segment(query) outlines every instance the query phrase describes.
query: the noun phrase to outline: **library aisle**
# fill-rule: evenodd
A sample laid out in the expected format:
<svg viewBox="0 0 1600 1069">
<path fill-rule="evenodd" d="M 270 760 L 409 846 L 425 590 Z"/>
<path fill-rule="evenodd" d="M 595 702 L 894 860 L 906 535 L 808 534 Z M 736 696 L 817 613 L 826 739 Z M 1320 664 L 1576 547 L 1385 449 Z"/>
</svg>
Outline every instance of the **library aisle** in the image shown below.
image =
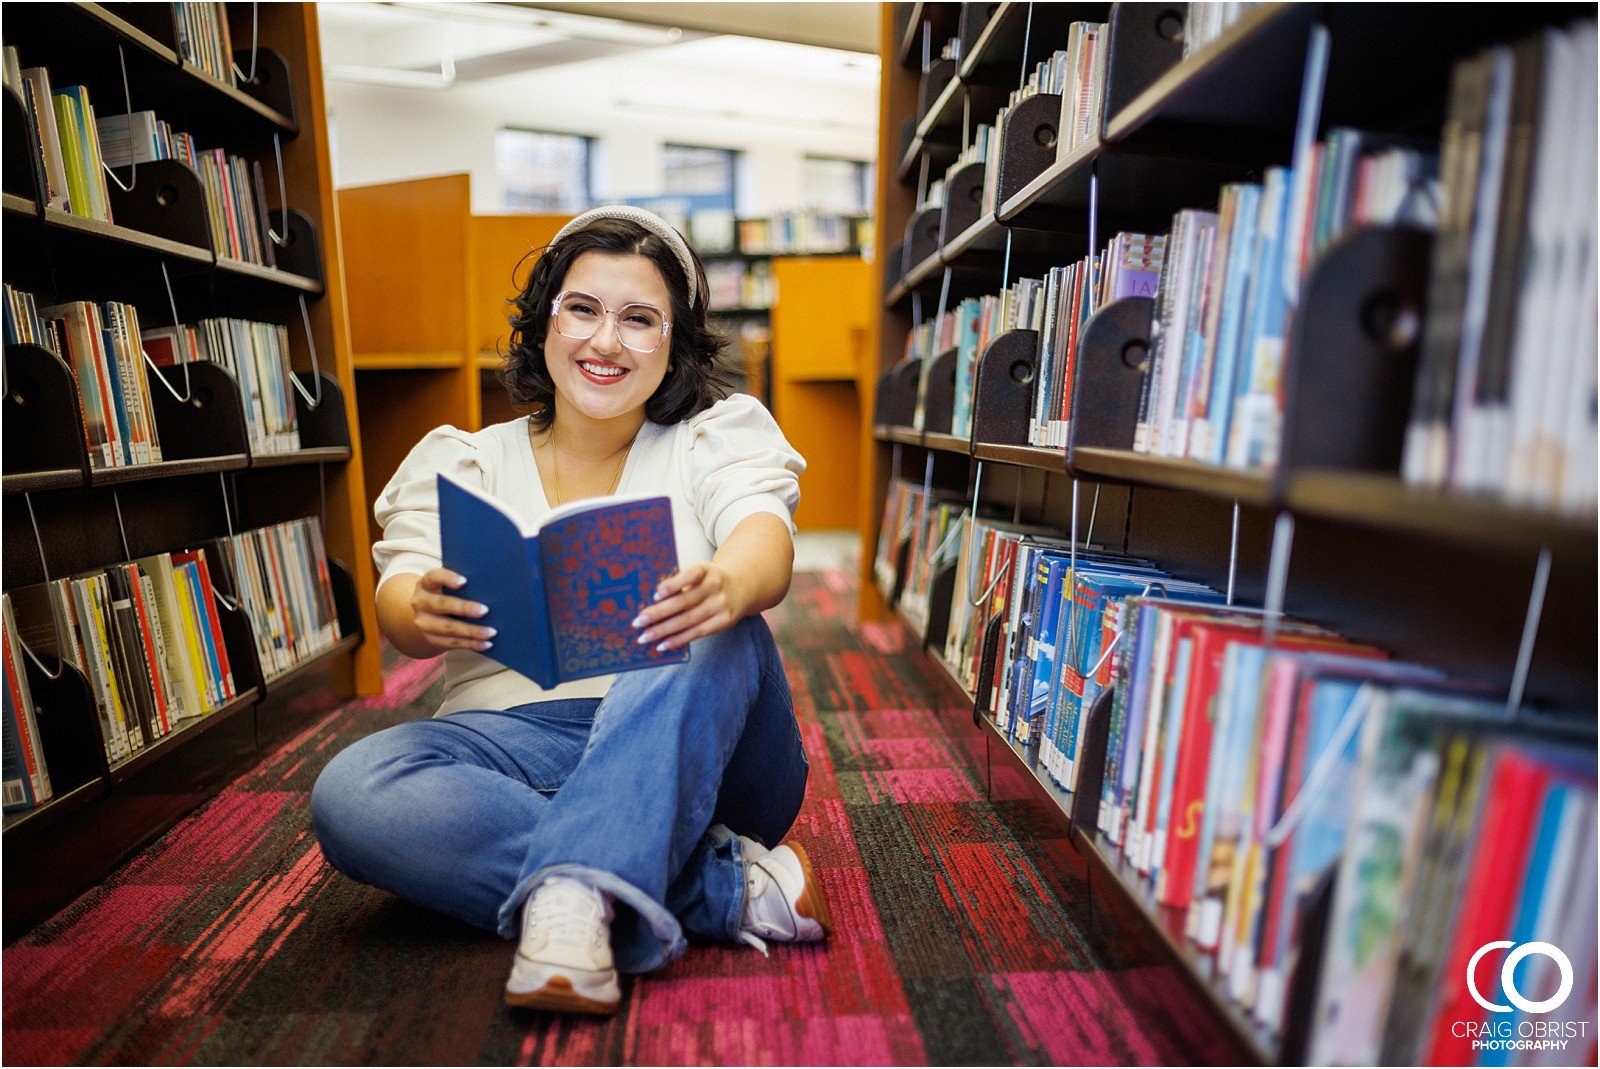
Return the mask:
<svg viewBox="0 0 1600 1069">
<path fill-rule="evenodd" d="M 769 959 L 746 947 L 696 946 L 668 970 L 626 983 L 621 1014 L 600 1023 L 507 1009 L 502 992 L 514 945 L 347 879 L 325 864 L 309 824 L 309 790 L 326 761 L 359 737 L 433 710 L 440 697 L 440 663 L 388 657 L 383 695 L 347 702 L 288 741 L 108 879 L 4 953 L 6 1063 L 247 1064 L 1237 1064 L 1243 1058 L 1176 971 L 1091 907 L 1083 862 L 1016 772 L 996 761 L 987 785 L 983 737 L 899 624 L 855 624 L 854 566 L 799 574 L 788 600 L 770 615 L 789 673 L 813 769 L 796 832 L 816 863 L 835 917 L 835 938 L 820 946 L 776 947 Z"/>
</svg>

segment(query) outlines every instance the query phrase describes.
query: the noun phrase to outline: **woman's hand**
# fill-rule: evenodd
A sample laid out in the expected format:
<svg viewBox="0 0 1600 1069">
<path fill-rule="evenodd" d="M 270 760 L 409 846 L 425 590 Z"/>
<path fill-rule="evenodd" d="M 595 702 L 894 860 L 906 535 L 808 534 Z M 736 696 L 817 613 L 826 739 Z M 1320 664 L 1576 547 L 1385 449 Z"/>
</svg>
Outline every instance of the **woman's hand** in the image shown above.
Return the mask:
<svg viewBox="0 0 1600 1069">
<path fill-rule="evenodd" d="M 458 589 L 466 582 L 465 578 L 448 569 L 435 568 L 420 576 L 413 590 L 410 603 L 415 627 L 425 641 L 437 650 L 464 649 L 482 652 L 491 648 L 495 630 L 467 621 L 480 617 L 487 612 L 487 606 L 446 592 Z"/>
<path fill-rule="evenodd" d="M 692 641 L 730 628 L 747 614 L 747 603 L 742 597 L 742 591 L 727 568 L 713 561 L 692 563 L 659 583 L 655 595 L 655 602 L 635 619 L 634 626 L 643 629 L 637 640 L 640 645 L 655 645 L 660 652 L 678 649 Z"/>
</svg>

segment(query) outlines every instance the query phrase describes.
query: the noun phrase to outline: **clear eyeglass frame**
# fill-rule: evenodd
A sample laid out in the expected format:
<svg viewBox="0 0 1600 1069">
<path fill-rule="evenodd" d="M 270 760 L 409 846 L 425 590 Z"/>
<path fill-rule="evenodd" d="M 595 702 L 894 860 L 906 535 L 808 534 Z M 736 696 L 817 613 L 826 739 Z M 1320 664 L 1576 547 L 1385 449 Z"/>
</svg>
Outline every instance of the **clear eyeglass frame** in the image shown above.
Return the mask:
<svg viewBox="0 0 1600 1069">
<path fill-rule="evenodd" d="M 567 298 L 575 296 L 587 298 L 601 309 L 602 319 L 608 315 L 616 317 L 618 326 L 617 338 L 620 344 L 631 351 L 647 354 L 657 351 L 670 330 L 671 323 L 660 309 L 652 305 L 640 302 L 631 303 L 614 312 L 607 308 L 603 301 L 583 291 L 565 290 L 556 295 L 550 306 L 551 323 L 557 334 L 572 340 L 589 340 L 600 330 L 600 322 L 596 323 L 594 329 L 587 333 L 569 333 L 561 328 L 561 305 Z M 660 332 L 652 346 L 645 348 L 628 343 L 624 338 L 621 328 L 622 316 L 632 308 L 647 309 L 662 318 Z"/>
</svg>

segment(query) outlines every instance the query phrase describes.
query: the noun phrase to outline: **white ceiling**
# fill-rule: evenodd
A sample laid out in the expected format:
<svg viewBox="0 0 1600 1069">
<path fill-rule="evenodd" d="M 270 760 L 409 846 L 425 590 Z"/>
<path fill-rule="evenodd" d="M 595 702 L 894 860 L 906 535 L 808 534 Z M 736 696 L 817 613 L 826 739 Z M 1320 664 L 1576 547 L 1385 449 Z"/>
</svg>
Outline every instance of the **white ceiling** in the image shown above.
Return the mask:
<svg viewBox="0 0 1600 1069">
<path fill-rule="evenodd" d="M 691 3 L 669 2 L 649 3 L 595 2 L 591 3 L 525 3 L 518 6 L 605 16 L 642 23 L 715 33 L 734 34 L 874 54 L 878 47 L 879 4 L 851 2 L 801 3 Z"/>
<path fill-rule="evenodd" d="M 715 34 L 683 26 L 664 27 L 500 3 L 371 3 L 348 1 L 319 4 L 325 72 L 331 83 L 378 85 L 449 92 L 467 89 L 511 98 L 580 101 L 585 110 L 611 109 L 636 115 L 671 110 L 705 120 L 869 132 L 875 125 L 878 60 L 875 55 L 737 35 Z M 871 8 L 863 4 L 663 4 L 650 7 L 694 9 L 815 8 Z M 583 9 L 632 7 L 626 4 L 592 4 Z"/>
</svg>

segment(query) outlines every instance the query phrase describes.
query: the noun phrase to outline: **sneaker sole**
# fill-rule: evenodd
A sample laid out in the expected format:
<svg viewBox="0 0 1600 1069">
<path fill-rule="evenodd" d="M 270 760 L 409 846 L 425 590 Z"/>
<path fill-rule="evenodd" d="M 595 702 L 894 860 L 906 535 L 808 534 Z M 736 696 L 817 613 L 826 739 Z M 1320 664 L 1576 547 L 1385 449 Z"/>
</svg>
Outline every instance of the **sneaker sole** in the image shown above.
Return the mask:
<svg viewBox="0 0 1600 1069">
<path fill-rule="evenodd" d="M 825 938 L 832 935 L 832 918 L 825 898 L 822 894 L 807 853 L 799 842 L 790 842 L 786 844 L 800 863 L 804 878 L 803 888 L 795 907 L 796 913 L 819 924 Z"/>
<path fill-rule="evenodd" d="M 575 991 L 569 979 L 563 976 L 553 976 L 538 990 L 526 993 L 507 991 L 505 997 L 508 1004 L 516 1007 L 566 1013 L 576 1013 L 607 1016 L 616 1014 L 621 1001 L 608 1002 L 592 999 L 579 994 Z"/>
</svg>

